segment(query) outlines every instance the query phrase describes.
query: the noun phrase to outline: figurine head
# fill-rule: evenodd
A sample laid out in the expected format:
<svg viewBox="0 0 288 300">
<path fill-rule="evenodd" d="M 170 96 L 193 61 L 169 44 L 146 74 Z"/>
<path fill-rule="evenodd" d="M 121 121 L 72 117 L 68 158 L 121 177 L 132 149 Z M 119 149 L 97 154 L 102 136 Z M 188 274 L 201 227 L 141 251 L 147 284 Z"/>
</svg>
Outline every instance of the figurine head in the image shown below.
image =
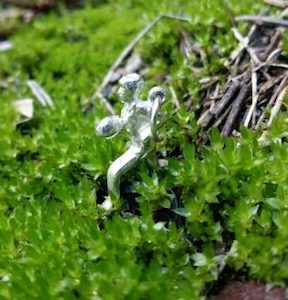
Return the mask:
<svg viewBox="0 0 288 300">
<path fill-rule="evenodd" d="M 140 76 L 141 75 L 135 74 L 137 73 L 133 73 L 122 77 L 119 81 L 120 89 L 119 87 L 118 94 L 123 102 L 132 102 L 138 99 L 139 94 L 141 91 L 143 87 L 144 83 Z"/>
</svg>

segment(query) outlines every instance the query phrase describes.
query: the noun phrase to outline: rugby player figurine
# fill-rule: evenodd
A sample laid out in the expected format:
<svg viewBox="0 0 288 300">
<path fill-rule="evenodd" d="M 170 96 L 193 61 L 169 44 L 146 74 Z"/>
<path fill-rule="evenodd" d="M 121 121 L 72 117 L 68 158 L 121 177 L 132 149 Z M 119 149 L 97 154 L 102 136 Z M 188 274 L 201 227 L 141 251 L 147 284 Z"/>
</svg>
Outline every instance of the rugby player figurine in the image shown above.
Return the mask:
<svg viewBox="0 0 288 300">
<path fill-rule="evenodd" d="M 111 199 L 112 195 L 115 197 L 120 197 L 120 179 L 122 175 L 130 170 L 139 160 L 143 158 L 149 153 L 154 150 L 157 120 L 161 104 L 166 100 L 166 94 L 165 90 L 159 87 L 154 87 L 150 90 L 146 101 L 143 101 L 138 97 L 143 88 L 144 82 L 138 74 L 134 73 L 122 77 L 119 81 L 120 87 L 118 93 L 124 106 L 121 112 L 120 116 L 112 116 L 104 118 L 96 127 L 96 134 L 107 138 L 111 138 L 118 134 L 123 128 L 129 133 L 131 142 L 129 149 L 112 163 L 107 172 L 107 185 L 110 198 L 110 204 L 104 206 L 112 206 Z"/>
</svg>

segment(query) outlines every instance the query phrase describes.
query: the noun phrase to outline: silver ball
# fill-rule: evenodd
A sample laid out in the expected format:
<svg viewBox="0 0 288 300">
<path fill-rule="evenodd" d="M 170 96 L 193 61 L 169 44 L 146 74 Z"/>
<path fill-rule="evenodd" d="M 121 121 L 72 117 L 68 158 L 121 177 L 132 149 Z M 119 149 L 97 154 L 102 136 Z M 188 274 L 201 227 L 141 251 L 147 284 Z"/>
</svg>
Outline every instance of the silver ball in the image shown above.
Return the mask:
<svg viewBox="0 0 288 300">
<path fill-rule="evenodd" d="M 156 87 L 154 87 L 149 91 L 148 98 L 151 102 L 154 102 L 157 97 L 161 98 L 160 99 L 160 103 L 161 103 L 165 102 L 166 98 L 166 92 L 163 88 L 155 86 Z"/>
<path fill-rule="evenodd" d="M 100 136 L 109 137 L 111 137 L 115 135 L 121 130 L 122 126 L 121 122 L 118 116 L 110 116 L 112 117 L 107 117 L 102 120 L 99 124 L 96 124 L 96 134 Z"/>
</svg>

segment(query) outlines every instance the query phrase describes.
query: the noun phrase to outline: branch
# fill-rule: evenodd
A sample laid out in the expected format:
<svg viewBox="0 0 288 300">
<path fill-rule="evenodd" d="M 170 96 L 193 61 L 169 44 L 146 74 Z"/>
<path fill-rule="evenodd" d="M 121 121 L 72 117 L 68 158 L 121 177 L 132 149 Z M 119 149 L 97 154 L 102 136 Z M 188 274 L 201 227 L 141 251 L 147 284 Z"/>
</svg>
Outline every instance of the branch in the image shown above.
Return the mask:
<svg viewBox="0 0 288 300">
<path fill-rule="evenodd" d="M 270 5 L 273 6 L 280 8 L 284 8 L 282 9 L 288 8 L 288 2 L 283 0 L 264 0 L 265 3 Z"/>
<path fill-rule="evenodd" d="M 222 133 L 223 136 L 228 136 L 231 134 L 233 127 L 234 124 L 239 114 L 247 99 L 247 98 L 249 91 L 249 87 L 245 84 L 244 84 L 241 89 L 235 101 L 231 110 L 225 123 L 221 133 Z"/>
<path fill-rule="evenodd" d="M 172 19 L 181 21 L 185 22 L 189 22 L 192 20 L 189 18 L 167 14 L 162 14 L 157 17 L 151 22 L 147 24 L 147 26 L 138 33 L 135 37 L 123 50 L 112 65 L 108 71 L 99 87 L 93 95 L 92 97 L 92 101 L 94 101 L 98 96 L 103 101 L 107 108 L 110 113 L 113 114 L 115 113 L 114 110 L 111 105 L 108 101 L 103 95 L 102 92 L 108 84 L 109 83 L 112 76 L 116 69 L 121 65 L 125 58 L 127 58 L 134 48 L 146 34 L 150 32 L 155 25 L 157 24 L 164 18 Z"/>
<path fill-rule="evenodd" d="M 288 79 L 288 73 L 287 71 L 283 78 L 280 84 L 277 88 L 274 94 L 273 94 L 266 107 L 267 109 L 271 107 L 278 97 L 281 92 L 286 88 Z M 260 127 L 261 123 L 263 120 L 265 116 L 265 112 L 264 110 L 262 114 L 259 118 L 255 127 L 255 129 L 258 129 Z"/>
<path fill-rule="evenodd" d="M 277 98 L 275 102 L 275 104 L 271 110 L 271 114 L 268 122 L 267 125 L 269 128 L 272 124 L 273 120 L 278 113 L 281 107 L 286 94 L 288 89 L 288 86 L 286 86 L 280 93 Z"/>
<path fill-rule="evenodd" d="M 243 48 L 248 52 L 251 58 L 255 64 L 259 64 L 260 62 L 257 56 L 254 51 L 250 46 L 249 48 L 249 38 L 244 38 L 241 34 L 237 29 L 238 28 L 233 27 L 232 30 L 233 33 L 235 37 L 240 43 Z"/>
<path fill-rule="evenodd" d="M 288 28 L 288 20 L 274 18 L 274 17 L 265 16 L 247 15 L 243 15 L 241 16 L 237 16 L 235 19 L 236 22 L 242 21 L 254 23 L 255 23 L 259 25 L 280 26 L 287 28 Z"/>
<path fill-rule="evenodd" d="M 259 95 L 257 92 L 258 88 L 257 87 L 257 74 L 253 68 L 252 68 L 251 72 L 251 76 L 252 94 L 252 103 L 250 107 L 246 118 L 244 122 L 244 126 L 247 127 L 248 127 L 249 124 L 253 113 L 255 111 Z"/>
</svg>

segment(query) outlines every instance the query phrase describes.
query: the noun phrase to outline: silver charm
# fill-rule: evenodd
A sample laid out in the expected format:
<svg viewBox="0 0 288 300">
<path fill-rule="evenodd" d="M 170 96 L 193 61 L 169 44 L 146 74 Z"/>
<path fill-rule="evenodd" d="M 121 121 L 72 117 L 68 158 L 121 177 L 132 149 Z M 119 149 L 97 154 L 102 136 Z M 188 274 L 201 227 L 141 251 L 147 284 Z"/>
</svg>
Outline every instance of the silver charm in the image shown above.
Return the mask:
<svg viewBox="0 0 288 300">
<path fill-rule="evenodd" d="M 108 209 L 111 205 L 111 196 L 120 197 L 120 179 L 122 175 L 130 170 L 140 159 L 145 157 L 150 152 L 154 149 L 156 132 L 157 118 L 161 105 L 166 99 L 166 94 L 165 90 L 159 87 L 153 87 L 149 92 L 148 99 L 145 101 L 140 100 L 139 95 L 143 88 L 144 82 L 138 74 L 134 73 L 122 77 L 119 82 L 120 86 L 118 93 L 124 106 L 121 112 L 120 116 L 112 116 L 104 118 L 96 127 L 96 133 L 107 138 L 111 138 L 118 134 L 123 129 L 127 130 L 130 136 L 131 142 L 129 149 L 112 163 L 107 172 L 107 185 L 110 198 L 109 203 L 104 205 Z"/>
</svg>

